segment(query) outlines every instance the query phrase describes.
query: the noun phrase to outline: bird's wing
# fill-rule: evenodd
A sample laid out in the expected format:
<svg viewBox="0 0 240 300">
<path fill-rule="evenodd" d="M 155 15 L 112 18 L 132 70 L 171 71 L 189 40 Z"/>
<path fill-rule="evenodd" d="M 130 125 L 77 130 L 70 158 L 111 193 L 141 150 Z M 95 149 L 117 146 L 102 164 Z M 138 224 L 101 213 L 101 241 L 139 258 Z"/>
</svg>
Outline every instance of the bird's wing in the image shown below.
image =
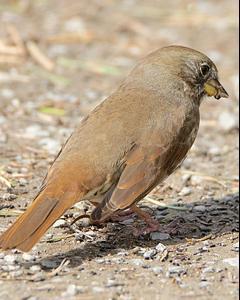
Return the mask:
<svg viewBox="0 0 240 300">
<path fill-rule="evenodd" d="M 98 222 L 102 221 L 109 217 L 113 212 L 127 208 L 131 206 L 140 196 L 145 194 L 149 189 L 153 188 L 157 180 L 157 160 L 160 156 L 163 150 L 162 148 L 153 146 L 147 149 L 140 146 L 135 146 L 129 154 L 127 155 L 125 164 L 126 165 L 122 173 L 118 183 L 112 194 L 110 198 L 106 198 L 92 213 L 92 220 Z"/>
</svg>

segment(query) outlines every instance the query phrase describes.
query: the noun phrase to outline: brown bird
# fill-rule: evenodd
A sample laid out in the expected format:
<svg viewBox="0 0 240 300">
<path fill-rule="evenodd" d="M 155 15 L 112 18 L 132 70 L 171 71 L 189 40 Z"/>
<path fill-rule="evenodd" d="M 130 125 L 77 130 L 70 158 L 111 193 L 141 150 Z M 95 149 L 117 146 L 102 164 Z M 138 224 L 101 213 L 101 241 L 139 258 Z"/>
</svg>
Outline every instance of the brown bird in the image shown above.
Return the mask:
<svg viewBox="0 0 240 300">
<path fill-rule="evenodd" d="M 31 205 L 0 238 L 0 248 L 5 249 L 17 248 L 23 251 L 29 251 L 55 221 L 77 202 L 87 200 L 96 206 L 91 215 L 91 222 L 96 223 L 103 222 L 117 212 L 130 208 L 144 218 L 150 225 L 146 233 L 156 229 L 156 222 L 152 221 L 148 215 L 136 207 L 136 203 L 149 193 L 157 185 L 170 175 L 184 160 L 196 137 L 199 126 L 199 107 L 204 95 L 213 96 L 217 99 L 229 96 L 219 82 L 217 69 L 213 62 L 205 55 L 195 50 L 179 46 L 169 46 L 153 52 L 140 62 L 116 91 L 92 111 L 80 124 L 65 144 L 51 167 L 39 193 Z"/>
</svg>

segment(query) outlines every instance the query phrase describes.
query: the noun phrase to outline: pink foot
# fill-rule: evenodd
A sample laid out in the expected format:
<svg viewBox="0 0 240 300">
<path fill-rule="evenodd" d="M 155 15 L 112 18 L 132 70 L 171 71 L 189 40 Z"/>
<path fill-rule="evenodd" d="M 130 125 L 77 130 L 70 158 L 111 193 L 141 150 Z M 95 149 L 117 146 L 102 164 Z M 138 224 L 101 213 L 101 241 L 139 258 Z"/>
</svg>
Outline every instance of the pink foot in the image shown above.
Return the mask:
<svg viewBox="0 0 240 300">
<path fill-rule="evenodd" d="M 157 221 L 153 220 L 152 221 L 150 225 L 148 222 L 148 226 L 147 226 L 143 228 L 138 229 L 136 228 L 133 229 L 133 235 L 136 237 L 138 237 L 142 235 L 146 235 L 153 232 L 159 231 L 160 224 Z"/>
</svg>

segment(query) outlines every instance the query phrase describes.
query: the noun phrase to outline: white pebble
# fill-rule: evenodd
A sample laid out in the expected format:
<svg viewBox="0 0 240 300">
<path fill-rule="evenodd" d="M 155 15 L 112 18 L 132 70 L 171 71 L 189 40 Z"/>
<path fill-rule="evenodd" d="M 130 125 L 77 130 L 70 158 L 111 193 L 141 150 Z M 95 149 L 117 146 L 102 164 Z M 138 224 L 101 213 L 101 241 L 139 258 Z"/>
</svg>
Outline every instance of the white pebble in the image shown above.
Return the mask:
<svg viewBox="0 0 240 300">
<path fill-rule="evenodd" d="M 62 226 L 66 224 L 66 221 L 62 219 L 60 219 L 56 221 L 53 225 L 54 228 L 57 228 Z"/>
<path fill-rule="evenodd" d="M 23 260 L 28 261 L 33 261 L 37 258 L 36 257 L 27 253 L 23 253 L 22 256 Z"/>
<path fill-rule="evenodd" d="M 163 252 L 167 249 L 166 246 L 161 243 L 159 243 L 155 248 L 157 251 L 158 252 L 162 253 Z"/>
<path fill-rule="evenodd" d="M 232 258 L 224 259 L 223 262 L 228 264 L 234 267 L 240 268 L 239 267 L 239 257 L 236 257 Z"/>
<path fill-rule="evenodd" d="M 16 257 L 12 255 L 6 255 L 4 258 L 5 261 L 10 264 L 15 264 L 16 262 Z"/>
<path fill-rule="evenodd" d="M 192 189 L 188 187 L 183 187 L 183 189 L 179 192 L 179 196 L 187 196 L 191 194 L 192 193 Z"/>
<path fill-rule="evenodd" d="M 198 212 L 205 212 L 206 211 L 206 207 L 202 205 L 198 205 L 193 207 L 193 211 Z"/>
</svg>

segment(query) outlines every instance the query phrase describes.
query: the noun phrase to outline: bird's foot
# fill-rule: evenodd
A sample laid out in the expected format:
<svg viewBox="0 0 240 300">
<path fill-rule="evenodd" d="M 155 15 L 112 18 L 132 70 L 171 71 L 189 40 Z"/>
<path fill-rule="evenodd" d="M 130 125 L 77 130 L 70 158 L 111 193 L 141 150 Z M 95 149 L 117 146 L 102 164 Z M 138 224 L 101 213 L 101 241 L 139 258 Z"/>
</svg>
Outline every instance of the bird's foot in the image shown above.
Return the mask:
<svg viewBox="0 0 240 300">
<path fill-rule="evenodd" d="M 136 206 L 135 205 L 131 207 L 131 210 L 139 216 L 147 225 L 146 227 L 139 229 L 135 228 L 133 231 L 133 235 L 137 237 L 140 237 L 138 236 L 149 234 L 149 233 L 159 231 L 160 226 L 159 222 L 152 217 L 148 212 L 142 210 Z"/>
<path fill-rule="evenodd" d="M 153 232 L 159 231 L 160 224 L 155 220 L 152 220 L 151 225 L 149 222 L 148 225 L 146 227 L 142 228 L 138 229 L 140 228 L 134 228 L 133 231 L 133 235 L 136 237 L 143 236 L 141 235 L 146 235 Z"/>
<path fill-rule="evenodd" d="M 115 214 L 116 215 L 111 216 L 110 220 L 114 222 L 121 222 L 125 221 L 129 219 L 135 215 L 135 211 L 134 213 L 130 207 L 129 209 L 128 209 L 124 211 L 120 211 Z"/>
</svg>

